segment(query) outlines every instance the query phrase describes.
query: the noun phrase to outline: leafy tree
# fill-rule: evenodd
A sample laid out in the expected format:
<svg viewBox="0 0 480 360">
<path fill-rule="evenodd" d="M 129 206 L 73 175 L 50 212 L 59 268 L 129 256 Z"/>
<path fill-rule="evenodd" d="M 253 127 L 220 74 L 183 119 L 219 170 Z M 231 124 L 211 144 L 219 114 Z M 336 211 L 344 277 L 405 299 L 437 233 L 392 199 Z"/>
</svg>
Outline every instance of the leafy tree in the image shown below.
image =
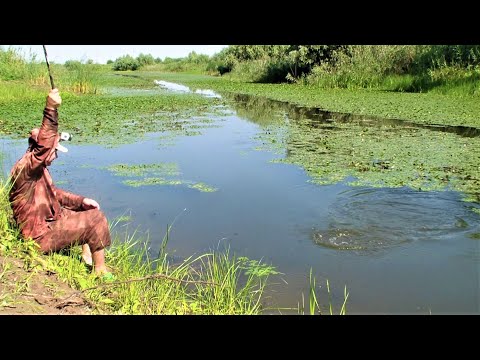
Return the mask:
<svg viewBox="0 0 480 360">
<path fill-rule="evenodd" d="M 137 70 L 140 66 L 137 60 L 131 56 L 130 55 L 126 55 L 116 59 L 112 66 L 112 69 L 116 71 Z"/>
<path fill-rule="evenodd" d="M 189 53 L 185 61 L 196 64 L 200 64 L 204 63 L 206 64 L 209 60 L 209 56 L 207 55 L 202 54 L 198 54 L 194 51 L 193 51 Z"/>
<path fill-rule="evenodd" d="M 142 53 L 136 59 L 140 67 L 142 66 L 149 65 L 153 65 L 155 62 L 155 60 L 151 54 L 146 55 Z"/>
</svg>

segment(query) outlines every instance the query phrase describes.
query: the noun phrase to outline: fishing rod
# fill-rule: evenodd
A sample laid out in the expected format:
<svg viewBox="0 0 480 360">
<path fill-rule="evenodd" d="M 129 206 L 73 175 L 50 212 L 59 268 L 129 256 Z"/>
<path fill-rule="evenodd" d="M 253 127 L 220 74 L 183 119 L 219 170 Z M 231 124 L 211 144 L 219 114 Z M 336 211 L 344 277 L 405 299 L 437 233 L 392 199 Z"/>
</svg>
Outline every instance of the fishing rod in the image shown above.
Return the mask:
<svg viewBox="0 0 480 360">
<path fill-rule="evenodd" d="M 51 87 L 53 90 L 55 87 L 54 82 L 51 73 L 50 67 L 47 55 L 47 51 L 45 45 L 42 45 L 44 50 L 45 58 L 47 66 L 50 79 Z"/>
</svg>

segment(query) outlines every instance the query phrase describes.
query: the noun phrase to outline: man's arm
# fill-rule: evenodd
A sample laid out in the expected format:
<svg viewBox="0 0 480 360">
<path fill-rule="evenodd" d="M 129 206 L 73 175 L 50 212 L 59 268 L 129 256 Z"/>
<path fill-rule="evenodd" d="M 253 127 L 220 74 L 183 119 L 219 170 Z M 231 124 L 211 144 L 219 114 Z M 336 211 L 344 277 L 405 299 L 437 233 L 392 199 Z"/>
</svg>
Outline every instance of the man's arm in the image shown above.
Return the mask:
<svg viewBox="0 0 480 360">
<path fill-rule="evenodd" d="M 42 124 L 38 132 L 36 139 L 37 145 L 34 149 L 31 164 L 32 171 L 34 170 L 43 164 L 55 146 L 55 141 L 58 134 L 58 108 L 61 104 L 62 101 L 58 89 L 51 89 L 47 97 L 46 104 L 43 113 L 43 117 Z"/>
<path fill-rule="evenodd" d="M 84 210 L 83 203 L 85 197 L 80 195 L 74 194 L 64 190 L 57 188 L 55 188 L 56 197 L 59 202 L 61 206 L 71 210 L 78 211 Z"/>
<path fill-rule="evenodd" d="M 100 210 L 100 206 L 97 201 L 80 195 L 74 194 L 64 190 L 57 188 L 55 188 L 56 197 L 59 202 L 61 206 L 74 211 L 80 211 L 85 210 L 96 209 Z"/>
</svg>

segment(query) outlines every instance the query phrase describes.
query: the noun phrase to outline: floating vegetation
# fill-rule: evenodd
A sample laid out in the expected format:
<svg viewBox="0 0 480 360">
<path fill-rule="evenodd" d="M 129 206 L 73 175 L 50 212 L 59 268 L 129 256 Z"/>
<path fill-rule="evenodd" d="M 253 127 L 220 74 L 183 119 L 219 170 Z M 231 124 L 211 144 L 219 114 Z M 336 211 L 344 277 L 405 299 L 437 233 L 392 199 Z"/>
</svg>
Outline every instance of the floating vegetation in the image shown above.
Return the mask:
<svg viewBox="0 0 480 360">
<path fill-rule="evenodd" d="M 123 183 L 130 186 L 135 187 L 145 186 L 150 185 L 181 185 L 183 181 L 179 180 L 167 180 L 163 178 L 146 178 L 138 180 L 124 180 Z"/>
<path fill-rule="evenodd" d="M 174 186 L 181 185 L 185 185 L 189 188 L 197 190 L 203 192 L 214 192 L 218 190 L 204 183 L 194 183 L 189 181 L 177 180 L 169 180 L 162 178 L 143 178 L 145 179 L 133 180 L 124 180 L 123 183 L 130 186 L 135 187 L 155 185 L 169 185 Z"/>
<path fill-rule="evenodd" d="M 202 192 L 214 192 L 218 190 L 219 189 L 210 186 L 204 183 L 201 182 L 199 183 L 188 184 L 187 186 L 190 188 L 198 190 Z"/>
<path fill-rule="evenodd" d="M 139 164 L 135 165 L 121 164 L 112 165 L 106 168 L 113 173 L 118 176 L 145 176 L 153 173 L 157 174 L 161 174 L 165 176 L 175 176 L 180 175 L 177 163 L 157 163 L 155 164 Z"/>
<path fill-rule="evenodd" d="M 376 122 L 353 121 L 345 124 L 335 124 L 341 131 L 325 130 L 311 126 L 311 121 L 306 120 L 297 122 L 290 127 L 286 157 L 280 161 L 299 165 L 306 169 L 313 181 L 320 184 L 337 182 L 352 177 L 356 179 L 348 183 L 353 186 L 408 187 L 417 190 L 455 190 L 465 193 L 465 200 L 478 201 L 480 185 L 479 168 L 480 138 L 463 138 L 454 134 L 422 129 L 415 129 Z"/>
<path fill-rule="evenodd" d="M 117 176 L 128 177 L 136 177 L 140 179 L 127 179 L 122 182 L 125 184 L 134 187 L 158 185 L 163 185 L 176 186 L 183 185 L 189 188 L 204 192 L 213 192 L 218 190 L 216 188 L 201 182 L 195 182 L 187 180 L 173 179 L 168 179 L 168 177 L 174 177 L 180 175 L 181 173 L 176 163 L 158 163 L 154 164 L 135 164 L 131 165 L 127 164 L 116 164 L 103 168 L 108 170 Z"/>
<path fill-rule="evenodd" d="M 278 155 L 285 155 L 286 137 L 288 128 L 285 126 L 281 126 L 272 131 L 268 128 L 262 133 L 256 135 L 254 138 L 259 144 L 253 149 L 259 151 L 268 151 Z"/>
</svg>

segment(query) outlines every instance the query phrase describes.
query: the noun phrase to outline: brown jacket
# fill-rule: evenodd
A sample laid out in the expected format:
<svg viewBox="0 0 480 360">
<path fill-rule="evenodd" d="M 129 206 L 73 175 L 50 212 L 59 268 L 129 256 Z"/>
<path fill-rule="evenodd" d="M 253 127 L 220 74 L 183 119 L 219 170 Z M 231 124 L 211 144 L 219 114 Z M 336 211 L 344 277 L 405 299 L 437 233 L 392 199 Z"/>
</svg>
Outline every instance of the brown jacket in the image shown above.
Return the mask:
<svg viewBox="0 0 480 360">
<path fill-rule="evenodd" d="M 51 152 L 55 150 L 56 143 L 58 139 L 58 111 L 45 108 L 43 114 L 43 119 L 36 142 L 30 140 L 31 145 L 21 159 L 16 162 L 10 173 L 13 184 L 9 194 L 14 216 L 24 238 L 31 238 L 35 239 L 42 236 L 48 229 L 48 222 L 61 218 L 61 207 L 77 211 L 82 209 L 83 196 L 73 194 L 55 187 L 45 162 Z"/>
</svg>

